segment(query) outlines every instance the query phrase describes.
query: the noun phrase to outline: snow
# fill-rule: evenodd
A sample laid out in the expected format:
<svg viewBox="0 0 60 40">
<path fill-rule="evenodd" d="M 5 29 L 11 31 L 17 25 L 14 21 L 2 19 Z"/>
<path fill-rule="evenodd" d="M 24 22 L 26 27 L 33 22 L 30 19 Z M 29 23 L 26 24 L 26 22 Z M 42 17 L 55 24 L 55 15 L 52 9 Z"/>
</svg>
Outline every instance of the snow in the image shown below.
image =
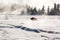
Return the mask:
<svg viewBox="0 0 60 40">
<path fill-rule="evenodd" d="M 2 15 L 0 16 L 0 26 L 6 26 L 2 28 L 2 27 L 0 28 L 0 40 L 44 40 L 44 39 L 47 39 L 48 40 L 49 39 L 49 40 L 53 40 L 54 38 L 60 38 L 60 34 L 53 34 L 51 33 L 51 34 L 50 33 L 40 32 L 40 33 L 35 33 L 35 32 L 25 31 L 25 30 L 22 30 L 18 28 L 14 28 L 14 26 L 11 25 L 15 25 L 15 26 L 23 26 L 28 28 L 31 28 L 31 29 L 42 29 L 42 30 L 47 30 L 48 31 L 60 32 L 60 16 L 45 16 L 45 15 L 40 16 L 39 14 L 38 16 L 28 16 L 26 15 L 24 16 L 24 15 L 21 16 L 21 15 L 19 16 L 19 15 Z M 37 20 L 34 20 L 34 21 L 29 18 L 31 18 L 34 17 L 37 18 Z M 6 19 L 6 16 L 7 16 L 7 19 Z M 13 27 L 13 28 L 10 28 L 10 27 Z M 43 37 L 40 36 L 43 35 Z M 7 20 L 7 19 L 9 19 Z M 6 28 L 5 28 L 6 27 Z M 8 27 L 8 28 L 7 27 Z M 59 40 L 60 40 L 60 39 Z"/>
<path fill-rule="evenodd" d="M 9 40 L 37 40 L 35 39 L 40 38 L 40 36 L 36 33 L 29 32 L 18 29 L 16 29 L 12 28 L 14 29 L 7 28 L 9 29 L 5 28 L 6 29 L 2 28 L 1 30 L 3 31 L 0 31 L 1 35 L 0 33 L 1 37 L 0 38 L 4 40 L 4 39 Z"/>
</svg>

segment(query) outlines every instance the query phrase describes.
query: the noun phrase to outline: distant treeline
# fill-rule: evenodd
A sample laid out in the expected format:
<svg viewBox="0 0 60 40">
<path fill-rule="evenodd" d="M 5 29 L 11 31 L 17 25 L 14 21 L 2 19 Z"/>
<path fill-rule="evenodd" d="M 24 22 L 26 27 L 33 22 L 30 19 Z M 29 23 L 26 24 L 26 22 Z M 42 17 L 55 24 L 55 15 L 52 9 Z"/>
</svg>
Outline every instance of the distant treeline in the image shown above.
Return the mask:
<svg viewBox="0 0 60 40">
<path fill-rule="evenodd" d="M 48 5 L 47 12 L 45 12 L 45 6 L 43 4 L 42 9 L 37 10 L 35 6 L 35 8 L 29 7 L 31 6 L 27 7 L 27 11 L 26 14 L 29 15 L 60 15 L 60 4 L 58 4 L 54 3 L 54 7 L 50 9 L 50 7 Z M 24 14 L 25 12 L 23 10 L 21 14 Z"/>
</svg>

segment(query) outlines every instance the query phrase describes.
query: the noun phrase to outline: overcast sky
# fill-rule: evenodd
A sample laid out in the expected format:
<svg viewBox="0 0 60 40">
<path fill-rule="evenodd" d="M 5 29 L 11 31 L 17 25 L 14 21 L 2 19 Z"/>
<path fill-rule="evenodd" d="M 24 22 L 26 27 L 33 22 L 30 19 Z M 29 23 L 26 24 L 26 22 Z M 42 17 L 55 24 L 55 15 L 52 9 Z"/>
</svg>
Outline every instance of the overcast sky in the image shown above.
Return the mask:
<svg viewBox="0 0 60 40">
<path fill-rule="evenodd" d="M 42 8 L 42 7 L 44 4 L 46 9 L 49 5 L 50 7 L 51 8 L 52 8 L 54 4 L 52 3 L 58 3 L 56 4 L 60 3 L 60 0 L 30 0 L 30 1 L 29 5 L 39 7 L 37 8 Z"/>
<path fill-rule="evenodd" d="M 48 6 L 53 7 L 53 3 L 58 3 L 56 4 L 60 3 L 60 0 L 0 0 L 0 3 L 8 4 L 11 3 L 9 4 L 15 3 L 22 4 L 26 4 L 26 3 L 31 6 L 33 7 L 42 8 L 42 7 L 44 4 L 46 9 Z"/>
</svg>

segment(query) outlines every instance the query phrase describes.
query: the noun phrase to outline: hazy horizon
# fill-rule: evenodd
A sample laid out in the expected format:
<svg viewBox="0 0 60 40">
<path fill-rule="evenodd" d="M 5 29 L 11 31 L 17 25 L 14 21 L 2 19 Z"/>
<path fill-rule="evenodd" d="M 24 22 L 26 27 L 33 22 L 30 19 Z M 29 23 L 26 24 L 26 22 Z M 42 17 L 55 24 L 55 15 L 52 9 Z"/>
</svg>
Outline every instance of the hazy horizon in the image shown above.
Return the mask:
<svg viewBox="0 0 60 40">
<path fill-rule="evenodd" d="M 58 3 L 56 4 L 60 3 L 60 0 L 24 0 L 26 1 L 22 0 L 0 0 L 0 3 L 6 4 L 10 5 L 8 4 L 15 4 L 13 3 L 25 5 L 26 4 L 32 7 L 40 8 L 41 9 L 44 4 L 45 8 L 46 10 L 49 5 L 51 9 L 54 5 L 52 4 L 54 3 Z"/>
</svg>

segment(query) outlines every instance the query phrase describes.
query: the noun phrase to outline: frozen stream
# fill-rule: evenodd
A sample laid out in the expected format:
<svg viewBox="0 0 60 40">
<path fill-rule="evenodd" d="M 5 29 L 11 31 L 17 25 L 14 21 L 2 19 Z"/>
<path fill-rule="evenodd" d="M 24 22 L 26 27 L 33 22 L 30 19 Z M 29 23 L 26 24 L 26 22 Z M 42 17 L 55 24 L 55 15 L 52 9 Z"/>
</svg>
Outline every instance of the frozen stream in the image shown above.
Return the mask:
<svg viewBox="0 0 60 40">
<path fill-rule="evenodd" d="M 0 29 L 0 33 L 1 37 L 0 35 L 0 40 L 46 40 L 44 39 L 49 40 L 60 40 L 60 34 L 55 34 L 43 32 L 37 33 L 28 31 L 22 30 L 18 28 L 14 28 L 14 26 L 11 26 L 13 25 L 17 26 L 21 26 L 26 27 L 32 29 L 40 29 L 50 31 L 56 32 L 60 32 L 60 16 L 18 16 L 14 15 L 14 16 L 11 15 L 7 16 L 8 21 L 7 19 L 6 21 L 6 16 L 3 17 L 1 14 L 0 21 L 0 27 L 1 25 Z M 29 19 L 33 17 L 37 19 L 35 20 L 30 20 L 32 19 Z M 2 26 L 6 26 L 6 28 L 4 27 Z M 10 27 L 11 27 L 13 28 L 9 28 Z M 10 24 L 11 24 L 11 25 L 10 25 Z"/>
</svg>

